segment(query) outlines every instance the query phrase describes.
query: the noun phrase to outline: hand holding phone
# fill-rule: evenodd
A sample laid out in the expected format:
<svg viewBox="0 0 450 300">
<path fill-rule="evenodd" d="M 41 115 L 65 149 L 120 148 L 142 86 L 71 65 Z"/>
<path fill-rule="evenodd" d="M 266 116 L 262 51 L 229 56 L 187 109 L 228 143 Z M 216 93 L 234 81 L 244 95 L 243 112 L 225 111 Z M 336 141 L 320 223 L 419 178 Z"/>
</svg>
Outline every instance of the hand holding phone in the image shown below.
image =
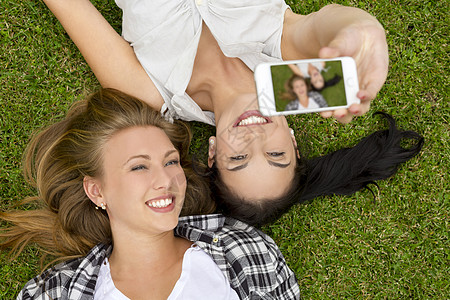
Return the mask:
<svg viewBox="0 0 450 300">
<path fill-rule="evenodd" d="M 350 57 L 341 57 L 330 59 L 319 59 L 288 61 L 276 63 L 264 63 L 257 66 L 255 70 L 255 79 L 258 97 L 259 107 L 262 114 L 268 116 L 294 114 L 314 112 L 321 112 L 343 108 L 347 108 L 356 103 L 361 103 L 357 95 L 359 88 L 355 61 Z"/>
<path fill-rule="evenodd" d="M 355 115 L 361 115 L 365 113 L 369 110 L 371 101 L 374 99 L 386 80 L 389 65 L 388 50 L 384 28 L 377 22 L 365 22 L 362 24 L 354 24 L 342 30 L 324 47 L 318 52 L 318 57 L 323 58 L 330 58 L 342 56 L 349 56 L 354 57 L 357 67 L 360 89 L 358 96 L 361 100 L 358 111 Z"/>
</svg>

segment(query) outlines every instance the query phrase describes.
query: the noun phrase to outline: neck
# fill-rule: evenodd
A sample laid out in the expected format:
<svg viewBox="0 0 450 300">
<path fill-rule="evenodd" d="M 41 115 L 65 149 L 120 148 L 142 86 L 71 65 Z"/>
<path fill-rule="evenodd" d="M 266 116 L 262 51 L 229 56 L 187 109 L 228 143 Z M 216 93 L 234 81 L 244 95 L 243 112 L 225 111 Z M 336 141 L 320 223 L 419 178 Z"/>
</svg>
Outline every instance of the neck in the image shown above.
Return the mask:
<svg viewBox="0 0 450 300">
<path fill-rule="evenodd" d="M 304 94 L 300 96 L 299 95 L 298 99 L 302 106 L 307 107 L 309 102 L 309 97 L 307 95 Z"/>
<path fill-rule="evenodd" d="M 252 93 L 256 92 L 253 73 L 240 59 L 227 57 L 223 53 L 217 43 L 207 26 L 203 25 L 193 71 L 187 92 L 202 109 L 215 112 L 216 123 L 221 114 L 228 106 L 233 105 L 236 98 L 239 94 Z"/>
<path fill-rule="evenodd" d="M 146 273 L 150 270 L 158 271 L 175 264 L 183 257 L 185 251 L 192 243 L 188 241 L 174 236 L 173 231 L 169 231 L 164 233 L 152 236 L 147 236 L 136 234 L 136 233 L 118 236 L 113 234 L 114 247 L 109 260 L 112 274 L 118 277 L 126 276 L 126 274 L 133 274 Z"/>
<path fill-rule="evenodd" d="M 154 299 L 167 299 L 181 275 L 184 254 L 192 243 L 184 239 L 175 237 L 172 230 L 167 232 L 152 236 L 147 233 L 137 232 L 129 232 L 125 235 L 123 234 L 119 235 L 113 229 L 113 237 L 114 245 L 113 250 L 109 259 L 111 276 L 117 289 L 118 289 L 129 298 L 134 299 L 146 299 L 150 293 Z"/>
</svg>

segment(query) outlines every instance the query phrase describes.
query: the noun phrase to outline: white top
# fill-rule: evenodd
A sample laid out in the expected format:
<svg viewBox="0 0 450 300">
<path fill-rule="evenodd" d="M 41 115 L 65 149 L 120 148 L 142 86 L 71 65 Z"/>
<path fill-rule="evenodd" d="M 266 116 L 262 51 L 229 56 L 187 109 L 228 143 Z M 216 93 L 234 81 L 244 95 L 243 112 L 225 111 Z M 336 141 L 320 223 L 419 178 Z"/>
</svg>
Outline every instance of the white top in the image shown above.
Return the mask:
<svg viewBox="0 0 450 300">
<path fill-rule="evenodd" d="M 212 258 L 199 247 L 194 245 L 185 252 L 183 259 L 181 275 L 168 298 L 168 300 L 195 299 L 203 299 L 208 300 L 213 297 L 216 300 L 238 300 L 239 298 L 236 292 L 231 288 L 230 284 Z M 110 273 L 110 269 L 108 259 L 106 258 L 100 269 L 94 295 L 94 300 L 128 300 L 130 299 L 120 292 L 115 286 Z"/>
<path fill-rule="evenodd" d="M 325 71 L 324 64 L 321 62 L 312 62 L 308 63 L 298 63 L 297 66 L 300 70 L 302 73 L 304 78 L 309 78 L 310 76 L 308 73 L 308 64 L 310 64 L 317 68 L 319 72 L 322 72 L 324 69 Z"/>
<path fill-rule="evenodd" d="M 305 107 L 299 102 L 300 108 L 303 109 L 311 109 L 320 108 L 320 107 L 315 101 L 312 97 L 309 97 L 308 105 L 309 106 Z"/>
<path fill-rule="evenodd" d="M 190 121 L 199 121 L 214 125 L 214 113 L 203 111 L 185 92 L 190 80 L 202 28 L 202 21 L 206 24 L 216 39 L 225 56 L 232 57 L 239 57 L 252 71 L 260 62 L 281 61 L 281 51 L 280 47 L 282 30 L 285 10 L 289 7 L 281 0 L 243 0 L 230 2 L 226 0 L 154 0 L 150 1 L 136 0 L 116 0 L 116 4 L 123 10 L 122 36 L 133 45 L 136 56 L 163 97 L 165 102 L 161 111 L 170 121 L 175 118 Z"/>
</svg>

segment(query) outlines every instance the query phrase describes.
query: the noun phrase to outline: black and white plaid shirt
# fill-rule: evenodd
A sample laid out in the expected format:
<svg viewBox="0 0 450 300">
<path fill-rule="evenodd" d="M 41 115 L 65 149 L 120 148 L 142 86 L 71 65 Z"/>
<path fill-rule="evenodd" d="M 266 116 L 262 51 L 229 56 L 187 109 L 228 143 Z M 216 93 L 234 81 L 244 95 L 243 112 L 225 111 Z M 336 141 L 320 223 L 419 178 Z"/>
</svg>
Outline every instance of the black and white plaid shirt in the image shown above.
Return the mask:
<svg viewBox="0 0 450 300">
<path fill-rule="evenodd" d="M 194 242 L 212 257 L 241 299 L 300 299 L 299 287 L 294 274 L 288 267 L 280 251 L 273 240 L 261 231 L 237 220 L 219 215 L 202 215 L 179 218 L 179 223 L 175 230 L 175 235 L 182 237 Z M 16 299 L 93 299 L 97 278 L 101 264 L 111 252 L 113 246 L 100 244 L 91 249 L 87 256 L 59 264 L 48 270 L 28 282 Z"/>
<path fill-rule="evenodd" d="M 323 96 L 318 92 L 314 91 L 311 91 L 307 93 L 309 98 L 314 100 L 320 108 L 324 107 L 328 107 L 328 104 Z M 284 110 L 287 111 L 304 109 L 305 108 L 300 105 L 299 99 L 295 99 L 295 100 L 290 101 L 286 106 Z"/>
</svg>

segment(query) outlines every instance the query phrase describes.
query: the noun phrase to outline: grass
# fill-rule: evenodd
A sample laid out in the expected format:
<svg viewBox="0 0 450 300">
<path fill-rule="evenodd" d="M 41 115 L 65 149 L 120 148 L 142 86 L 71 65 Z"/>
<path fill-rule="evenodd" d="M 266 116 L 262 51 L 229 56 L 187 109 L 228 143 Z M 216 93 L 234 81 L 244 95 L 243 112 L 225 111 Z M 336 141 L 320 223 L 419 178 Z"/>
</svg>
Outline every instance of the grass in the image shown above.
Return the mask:
<svg viewBox="0 0 450 300">
<path fill-rule="evenodd" d="M 420 155 L 402 166 L 394 177 L 379 183 L 380 189 L 374 202 L 369 191 L 361 191 L 350 197 L 334 197 L 318 198 L 308 204 L 295 207 L 277 222 L 263 228 L 276 240 L 290 267 L 296 272 L 304 299 L 447 299 L 450 294 L 449 208 L 450 204 L 449 177 L 449 90 L 448 1 L 377 1 L 336 1 L 342 4 L 363 8 L 377 17 L 386 29 L 390 53 L 390 69 L 386 83 L 373 103 L 370 113 L 344 126 L 332 120 L 325 120 L 315 115 L 301 115 L 289 119 L 301 146 L 311 156 L 323 154 L 356 143 L 361 137 L 387 125 L 378 117 L 372 117 L 371 113 L 378 110 L 386 111 L 396 117 L 399 127 L 417 131 L 425 137 L 426 143 Z M 2 16 L 0 20 L 0 200 L 0 208 L 4 209 L 35 192 L 24 184 L 20 169 L 22 153 L 32 132 L 62 116 L 71 102 L 96 89 L 98 84 L 92 72 L 55 18 L 40 1 L 2 1 Z M 14 261 L 9 261 L 6 252 L 0 252 L 0 299 L 13 299 L 25 283 L 38 273 L 40 253 L 31 246 Z M 213 131 L 210 127 L 196 123 L 192 125 L 196 134 L 191 151 L 205 153 L 206 139 Z M 93 1 L 116 29 L 120 30 L 120 12 L 112 3 Z M 294 11 L 305 14 L 317 10 L 329 1 L 288 1 Z"/>
</svg>

